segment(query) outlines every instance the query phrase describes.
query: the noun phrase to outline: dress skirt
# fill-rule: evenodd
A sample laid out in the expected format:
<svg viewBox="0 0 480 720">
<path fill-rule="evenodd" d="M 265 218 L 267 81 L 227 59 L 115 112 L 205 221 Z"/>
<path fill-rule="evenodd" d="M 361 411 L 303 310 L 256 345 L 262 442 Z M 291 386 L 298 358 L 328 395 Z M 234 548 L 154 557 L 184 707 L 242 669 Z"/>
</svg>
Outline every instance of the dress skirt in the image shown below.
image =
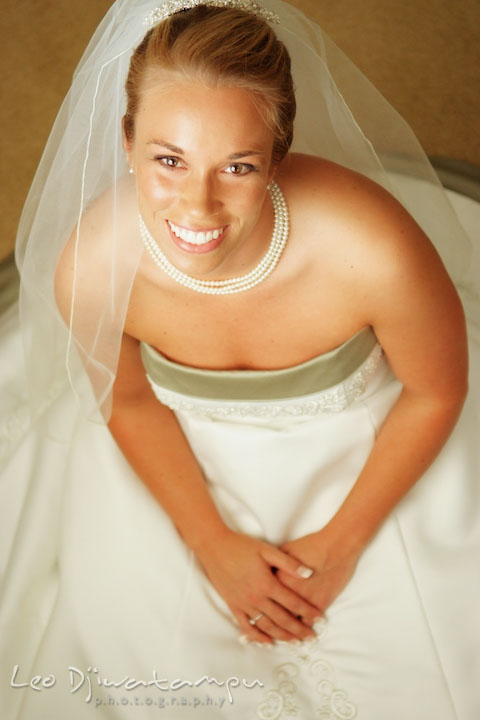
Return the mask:
<svg viewBox="0 0 480 720">
<path fill-rule="evenodd" d="M 272 648 L 240 645 L 240 632 L 223 600 L 213 589 L 169 519 L 125 461 L 106 428 L 77 417 L 72 442 L 45 438 L 45 434 L 12 422 L 10 437 L 21 431 L 3 472 L 2 489 L 16 502 L 10 503 L 9 523 L 17 531 L 7 553 L 2 632 L 2 685 L 9 718 L 23 720 L 156 718 L 320 718 L 399 719 L 473 720 L 480 716 L 480 699 L 475 689 L 479 675 L 478 550 L 480 542 L 478 515 L 478 406 L 469 399 L 457 427 L 435 464 L 394 511 L 365 551 L 351 581 L 316 627 L 317 639 L 300 645 L 280 644 Z M 153 386 L 164 401 L 177 406 L 176 415 L 201 465 L 214 498 L 227 523 L 235 529 L 277 544 L 321 528 L 338 508 L 364 464 L 380 426 L 401 389 L 376 345 L 361 366 L 339 387 L 275 402 L 205 401 Z M 60 393 L 36 424 L 45 426 L 51 412 L 58 417 L 70 399 L 67 391 Z"/>
</svg>

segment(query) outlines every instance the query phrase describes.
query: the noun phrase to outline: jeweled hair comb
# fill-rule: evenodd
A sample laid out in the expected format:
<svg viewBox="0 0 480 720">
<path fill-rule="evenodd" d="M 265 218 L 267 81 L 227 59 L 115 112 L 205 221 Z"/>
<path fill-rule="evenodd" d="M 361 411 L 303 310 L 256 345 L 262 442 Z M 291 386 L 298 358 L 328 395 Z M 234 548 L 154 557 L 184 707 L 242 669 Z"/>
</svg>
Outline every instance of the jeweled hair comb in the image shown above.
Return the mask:
<svg viewBox="0 0 480 720">
<path fill-rule="evenodd" d="M 279 23 L 279 17 L 273 12 L 265 9 L 252 0 L 169 0 L 158 7 L 153 9 L 145 19 L 144 24 L 150 28 L 159 22 L 174 14 L 183 10 L 191 9 L 201 5 L 212 7 L 227 8 L 237 8 L 253 14 L 267 21 Z"/>
</svg>

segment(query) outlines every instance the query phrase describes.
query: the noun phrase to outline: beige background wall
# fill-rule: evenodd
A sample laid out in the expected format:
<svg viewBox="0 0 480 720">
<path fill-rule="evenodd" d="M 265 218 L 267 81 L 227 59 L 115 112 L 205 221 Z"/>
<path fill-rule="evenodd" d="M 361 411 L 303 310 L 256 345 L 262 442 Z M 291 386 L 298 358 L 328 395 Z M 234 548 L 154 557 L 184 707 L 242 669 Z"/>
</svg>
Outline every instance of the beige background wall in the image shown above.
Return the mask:
<svg viewBox="0 0 480 720">
<path fill-rule="evenodd" d="M 480 165 L 480 0 L 288 0 L 319 22 L 338 44 L 370 78 L 413 127 L 429 155 L 450 157 Z M 0 12 L 2 84 L 2 110 L 0 117 L 1 186 L 0 203 L 1 230 L 0 237 L 0 259 L 11 250 L 21 208 L 57 110 L 68 87 L 73 70 L 94 28 L 111 4 L 110 0 L 0 0 Z"/>
</svg>

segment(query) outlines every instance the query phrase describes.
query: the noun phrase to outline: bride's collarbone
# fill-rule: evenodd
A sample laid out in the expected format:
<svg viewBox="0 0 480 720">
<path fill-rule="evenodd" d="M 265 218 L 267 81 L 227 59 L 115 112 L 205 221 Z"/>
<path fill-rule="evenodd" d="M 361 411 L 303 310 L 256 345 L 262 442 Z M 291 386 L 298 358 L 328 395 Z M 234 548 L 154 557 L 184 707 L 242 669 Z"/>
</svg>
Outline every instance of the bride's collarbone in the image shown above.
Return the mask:
<svg viewBox="0 0 480 720">
<path fill-rule="evenodd" d="M 308 273 L 299 280 L 269 282 L 248 292 L 230 295 L 203 295 L 181 287 L 170 288 L 166 282 L 156 286 L 147 281 L 137 284 L 131 297 L 126 330 L 135 337 L 153 346 L 172 361 L 194 366 L 216 369 L 274 369 L 299 364 L 334 349 L 354 335 L 366 324 L 360 314 L 358 304 L 352 304 L 347 287 L 324 272 L 322 278 L 308 277 Z"/>
<path fill-rule="evenodd" d="M 321 310 L 300 313 L 286 310 L 267 313 L 260 308 L 247 314 L 237 313 L 202 312 L 197 306 L 195 312 L 173 311 L 164 310 L 161 315 L 150 315 L 137 329 L 138 337 L 154 347 L 168 359 L 181 364 L 212 369 L 278 369 L 299 364 L 335 349 L 363 328 L 360 318 L 337 316 L 328 320 Z"/>
</svg>

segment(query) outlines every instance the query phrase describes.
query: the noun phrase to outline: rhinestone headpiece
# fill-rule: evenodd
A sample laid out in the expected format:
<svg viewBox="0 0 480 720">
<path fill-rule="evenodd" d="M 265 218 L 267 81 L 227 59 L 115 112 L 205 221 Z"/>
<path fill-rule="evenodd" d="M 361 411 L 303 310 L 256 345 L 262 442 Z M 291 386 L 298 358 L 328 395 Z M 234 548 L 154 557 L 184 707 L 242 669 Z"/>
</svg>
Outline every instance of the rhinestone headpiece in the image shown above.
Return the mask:
<svg viewBox="0 0 480 720">
<path fill-rule="evenodd" d="M 252 0 L 168 0 L 159 7 L 153 9 L 145 19 L 144 23 L 147 27 L 151 27 L 170 16 L 180 11 L 194 8 L 201 5 L 223 8 L 237 8 L 253 14 L 267 21 L 279 23 L 280 19 L 274 12 L 264 9 Z"/>
</svg>

